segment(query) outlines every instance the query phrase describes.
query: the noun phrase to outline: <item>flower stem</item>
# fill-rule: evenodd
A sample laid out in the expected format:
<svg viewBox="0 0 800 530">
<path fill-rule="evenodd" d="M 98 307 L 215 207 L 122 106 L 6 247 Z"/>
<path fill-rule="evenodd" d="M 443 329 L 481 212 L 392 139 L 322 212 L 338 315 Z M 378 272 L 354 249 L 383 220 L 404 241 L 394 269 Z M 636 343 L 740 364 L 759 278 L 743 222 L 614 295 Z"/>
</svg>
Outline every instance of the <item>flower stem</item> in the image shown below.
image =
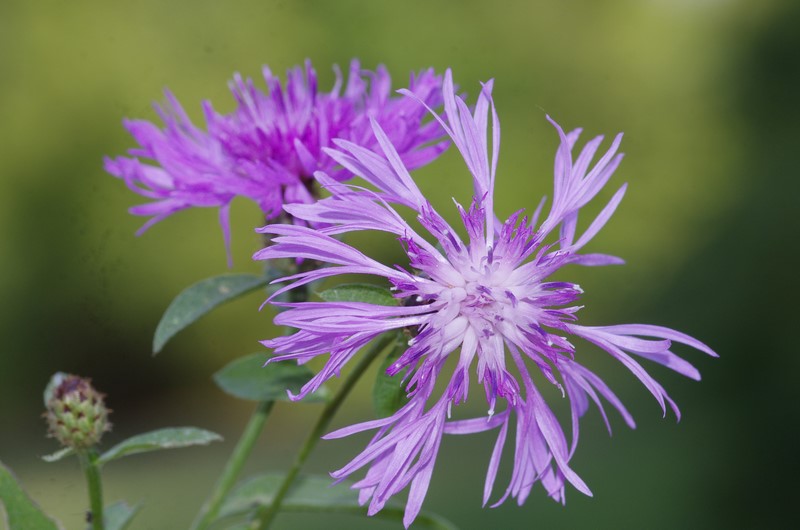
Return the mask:
<svg viewBox="0 0 800 530">
<path fill-rule="evenodd" d="M 331 399 L 326 405 L 316 423 L 299 451 L 291 468 L 284 478 L 271 504 L 267 506 L 261 506 L 249 528 L 253 530 L 266 530 L 270 525 L 280 510 L 283 501 L 303 465 L 343 402 L 357 382 L 377 356 L 390 344 L 396 339 L 396 334 L 388 333 L 382 336 L 367 350 Z"/>
<path fill-rule="evenodd" d="M 102 488 L 100 470 L 96 462 L 98 457 L 96 450 L 90 449 L 83 451 L 79 451 L 78 454 L 81 465 L 86 477 L 90 503 L 91 525 L 92 530 L 104 530 L 103 507 Z"/>
<path fill-rule="evenodd" d="M 210 496 L 201 509 L 192 526 L 192 530 L 204 530 L 215 519 L 225 498 L 235 483 L 259 435 L 274 404 L 274 401 L 263 401 L 259 402 L 228 461 Z"/>
</svg>

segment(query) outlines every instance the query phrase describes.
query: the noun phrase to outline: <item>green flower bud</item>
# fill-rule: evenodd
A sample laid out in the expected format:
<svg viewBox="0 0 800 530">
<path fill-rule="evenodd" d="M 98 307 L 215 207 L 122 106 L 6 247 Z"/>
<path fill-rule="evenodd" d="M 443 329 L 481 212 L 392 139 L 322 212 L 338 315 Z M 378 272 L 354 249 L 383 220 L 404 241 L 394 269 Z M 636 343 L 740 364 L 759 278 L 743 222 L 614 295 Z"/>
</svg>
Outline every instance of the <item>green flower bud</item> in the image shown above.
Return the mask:
<svg viewBox="0 0 800 530">
<path fill-rule="evenodd" d="M 105 395 L 96 391 L 90 384 L 90 379 L 58 372 L 52 377 L 45 392 L 46 414 L 49 436 L 54 437 L 64 446 L 77 450 L 87 449 L 99 443 L 103 433 L 110 430 L 111 426 L 107 417 L 109 412 L 104 403 Z"/>
</svg>

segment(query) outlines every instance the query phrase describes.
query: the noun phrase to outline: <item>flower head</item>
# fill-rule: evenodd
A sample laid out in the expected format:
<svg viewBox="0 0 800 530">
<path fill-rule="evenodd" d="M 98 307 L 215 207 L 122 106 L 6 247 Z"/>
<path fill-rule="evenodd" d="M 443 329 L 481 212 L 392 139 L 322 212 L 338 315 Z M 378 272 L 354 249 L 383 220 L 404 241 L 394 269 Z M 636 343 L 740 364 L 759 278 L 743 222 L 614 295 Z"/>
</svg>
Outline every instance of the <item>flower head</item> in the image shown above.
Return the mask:
<svg viewBox="0 0 800 530">
<path fill-rule="evenodd" d="M 336 180 L 345 180 L 353 176 L 349 170 L 340 168 L 324 151 L 335 138 L 347 139 L 368 147 L 378 147 L 371 132 L 370 120 L 375 120 L 388 134 L 406 165 L 416 167 L 426 164 L 443 151 L 447 144 L 441 140 L 441 130 L 433 123 L 422 123 L 426 111 L 406 98 L 390 96 L 391 81 L 387 70 L 381 65 L 374 71 L 362 70 L 358 62 L 353 60 L 345 87 L 339 69 L 335 67 L 336 81 L 332 91 L 318 91 L 316 74 L 310 62 L 288 71 L 285 86 L 266 66 L 262 71 L 269 93 L 260 91 L 253 81 L 236 74 L 229 85 L 237 104 L 236 110 L 230 114 L 217 113 L 208 100 L 203 103 L 206 131 L 194 125 L 174 96 L 167 90 L 165 104 L 155 108 L 165 125 L 163 129 L 145 120 L 125 120 L 124 125 L 140 146 L 129 151 L 130 156 L 105 159 L 105 170 L 122 179 L 132 190 L 153 201 L 131 208 L 131 213 L 150 217 L 140 231 L 176 212 L 191 207 L 217 207 L 227 248 L 230 238 L 228 211 L 232 199 L 237 196 L 247 197 L 258 204 L 268 220 L 278 218 L 285 203 L 306 203 L 314 201 L 313 174 L 320 169 Z M 440 104 L 441 78 L 430 69 L 411 76 L 410 90 L 433 107 Z"/>
<path fill-rule="evenodd" d="M 112 429 L 107 417 L 109 412 L 104 403 L 104 394 L 98 392 L 93 388 L 89 379 L 70 374 L 56 373 L 52 378 L 45 392 L 46 408 L 45 416 L 48 423 L 49 436 L 54 437 L 64 446 L 78 450 L 87 449 L 99 443 L 103 433 Z"/>
<path fill-rule="evenodd" d="M 332 195 L 314 204 L 295 204 L 284 207 L 296 218 L 324 227 L 319 230 L 297 225 L 269 225 L 259 230 L 275 236 L 273 245 L 256 253 L 257 260 L 298 256 L 328 263 L 328 267 L 291 276 L 285 290 L 322 278 L 343 274 L 367 274 L 385 278 L 403 304 L 393 307 L 341 302 L 311 302 L 291 304 L 275 318 L 276 323 L 296 327 L 297 333 L 263 342 L 277 352 L 274 360 L 294 359 L 301 363 L 319 355 L 330 354 L 325 367 L 301 391 L 297 399 L 315 390 L 378 334 L 395 329 L 409 329 L 414 338 L 386 373 L 403 378 L 409 401 L 392 416 L 337 430 L 326 437 L 336 438 L 367 430 L 377 430 L 371 442 L 353 461 L 331 475 L 341 479 L 367 467 L 366 475 L 355 484 L 372 515 L 393 495 L 409 486 L 404 523 L 408 526 L 417 515 L 425 495 L 443 435 L 498 430 L 497 442 L 490 456 L 483 501 L 489 502 L 510 426 L 516 430 L 512 478 L 497 505 L 512 495 L 521 504 L 538 481 L 549 496 L 563 503 L 567 481 L 588 496 L 591 490 L 569 465 L 578 441 L 578 421 L 593 401 L 607 421 L 602 400 L 609 402 L 633 428 L 631 415 L 604 382 L 580 362 L 589 352 L 572 344 L 575 336 L 599 346 L 637 376 L 665 410 L 667 405 L 679 412 L 662 387 L 648 375 L 636 358 L 651 360 L 697 380 L 698 371 L 671 351 L 672 343 L 683 343 L 715 356 L 706 345 L 684 334 L 663 327 L 639 324 L 593 327 L 577 324 L 582 289 L 577 284 L 548 279 L 567 265 L 599 266 L 622 263 L 618 257 L 581 251 L 607 222 L 626 192 L 623 184 L 581 234 L 576 229 L 579 210 L 599 193 L 621 161 L 619 134 L 593 165 L 602 137 L 592 139 L 572 158 L 581 130 L 566 133 L 548 117 L 561 139 L 555 158 L 554 196 L 547 215 L 542 215 L 544 200 L 529 218 L 520 210 L 501 222 L 495 215 L 493 197 L 501 130 L 491 95 L 492 82 L 485 83 L 473 111 L 455 94 L 449 70 L 443 86 L 444 116 L 430 111 L 461 153 L 472 177 L 474 197 L 469 208 L 456 204 L 466 237 L 461 236 L 429 203 L 414 182 L 389 136 L 375 120 L 371 124 L 380 149 L 374 152 L 346 140 L 335 140 L 336 149 L 327 151 L 339 164 L 365 180 L 373 189 L 350 187 L 321 172 L 316 176 Z M 410 260 L 407 268 L 386 266 L 331 236 L 359 230 L 380 230 L 396 235 Z M 467 400 L 473 375 L 484 390 L 488 411 L 486 417 L 451 421 L 451 408 Z M 552 385 L 570 401 L 572 436 L 569 441 L 540 388 Z M 419 227 L 412 226 L 396 210 L 402 206 L 414 210 Z M 424 107 L 426 103 L 409 91 L 400 91 Z"/>
</svg>

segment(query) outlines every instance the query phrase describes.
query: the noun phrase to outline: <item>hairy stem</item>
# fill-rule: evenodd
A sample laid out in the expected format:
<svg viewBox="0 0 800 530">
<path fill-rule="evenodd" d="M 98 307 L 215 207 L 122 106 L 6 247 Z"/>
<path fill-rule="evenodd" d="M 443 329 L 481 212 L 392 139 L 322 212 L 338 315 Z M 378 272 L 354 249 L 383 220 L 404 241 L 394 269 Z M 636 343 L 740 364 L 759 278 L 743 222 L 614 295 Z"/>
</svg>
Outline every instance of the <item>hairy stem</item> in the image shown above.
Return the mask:
<svg viewBox="0 0 800 530">
<path fill-rule="evenodd" d="M 258 404 L 242 434 L 211 494 L 201 509 L 192 526 L 192 530 L 202 530 L 207 528 L 214 520 L 218 514 L 224 500 L 234 485 L 261 432 L 274 404 L 274 401 L 263 401 Z"/>
<path fill-rule="evenodd" d="M 303 465 L 332 420 L 341 405 L 357 382 L 377 356 L 390 344 L 395 340 L 396 334 L 388 333 L 382 336 L 362 355 L 360 360 L 344 381 L 332 398 L 326 405 L 316 423 L 299 451 L 291 468 L 286 475 L 270 505 L 260 507 L 250 527 L 253 530 L 266 530 L 270 525 L 280 510 L 283 501 Z"/>
</svg>

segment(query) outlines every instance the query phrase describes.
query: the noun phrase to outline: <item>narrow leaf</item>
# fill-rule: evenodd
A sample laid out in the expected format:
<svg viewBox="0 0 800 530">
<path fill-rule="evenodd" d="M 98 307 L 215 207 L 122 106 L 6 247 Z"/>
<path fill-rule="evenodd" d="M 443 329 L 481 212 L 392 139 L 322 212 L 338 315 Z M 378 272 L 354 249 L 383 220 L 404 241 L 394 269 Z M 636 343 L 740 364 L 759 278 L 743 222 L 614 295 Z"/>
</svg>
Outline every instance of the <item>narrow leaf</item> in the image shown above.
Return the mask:
<svg viewBox="0 0 800 530">
<path fill-rule="evenodd" d="M 43 456 L 42 458 L 45 462 L 52 463 L 60 460 L 68 456 L 75 454 L 74 448 L 65 447 L 51 454 Z"/>
<path fill-rule="evenodd" d="M 360 302 L 388 306 L 395 306 L 399 304 L 398 300 L 392 296 L 392 293 L 386 288 L 370 284 L 345 284 L 317 293 L 323 300 L 331 302 Z"/>
<path fill-rule="evenodd" d="M 216 384 L 225 392 L 235 397 L 248 400 L 259 401 L 275 400 L 288 401 L 287 389 L 296 394 L 304 384 L 312 378 L 313 374 L 307 367 L 288 362 L 273 363 L 263 366 L 268 358 L 267 354 L 262 352 L 249 355 L 233 361 L 214 374 L 213 378 Z M 323 387 L 316 392 L 306 397 L 302 402 L 317 402 L 326 401 L 328 394 L 327 390 Z"/>
<path fill-rule="evenodd" d="M 158 353 L 173 336 L 218 306 L 259 288 L 265 285 L 273 279 L 270 275 L 261 276 L 250 274 L 225 274 L 200 281 L 190 286 L 180 293 L 171 303 L 162 317 L 157 327 L 153 342 L 153 352 Z"/>
<path fill-rule="evenodd" d="M 119 501 L 104 508 L 104 522 L 105 530 L 123 530 L 127 528 L 133 518 L 139 510 L 141 506 L 140 504 L 133 506 L 128 505 L 125 501 Z"/>
<path fill-rule="evenodd" d="M 41 509 L 24 491 L 15 476 L 4 464 L 0 461 L 0 526 L 4 523 L 8 530 L 64 530 L 59 523 L 45 515 Z"/>
<path fill-rule="evenodd" d="M 214 441 L 221 441 L 222 437 L 215 433 L 205 430 L 192 427 L 184 427 L 180 428 L 166 428 L 134 436 L 116 445 L 101 455 L 98 459 L 98 465 L 103 465 L 111 461 L 128 455 L 165 449 L 179 448 L 197 445 L 205 445 Z"/>
<path fill-rule="evenodd" d="M 400 357 L 404 350 L 405 344 L 399 339 L 382 363 L 378 371 L 373 389 L 373 403 L 375 411 L 379 418 L 384 418 L 390 416 L 398 410 L 407 402 L 407 398 L 403 383 L 403 378 L 401 374 L 393 376 L 388 375 L 386 371 L 392 363 Z"/>
<path fill-rule="evenodd" d="M 360 506 L 358 502 L 358 491 L 351 489 L 351 483 L 343 482 L 334 485 L 329 477 L 313 476 L 298 477 L 282 503 L 282 510 L 288 512 L 305 512 L 343 513 L 364 516 L 367 511 L 366 506 Z M 270 473 L 251 478 L 228 496 L 220 511 L 220 518 L 229 518 L 246 516 L 259 507 L 271 503 L 284 478 L 282 474 Z M 440 516 L 426 512 L 421 512 L 415 522 L 415 527 L 436 530 L 457 530 L 454 525 Z M 394 521 L 402 521 L 404 509 L 398 502 L 390 501 L 382 510 L 373 516 L 377 518 Z"/>
</svg>

